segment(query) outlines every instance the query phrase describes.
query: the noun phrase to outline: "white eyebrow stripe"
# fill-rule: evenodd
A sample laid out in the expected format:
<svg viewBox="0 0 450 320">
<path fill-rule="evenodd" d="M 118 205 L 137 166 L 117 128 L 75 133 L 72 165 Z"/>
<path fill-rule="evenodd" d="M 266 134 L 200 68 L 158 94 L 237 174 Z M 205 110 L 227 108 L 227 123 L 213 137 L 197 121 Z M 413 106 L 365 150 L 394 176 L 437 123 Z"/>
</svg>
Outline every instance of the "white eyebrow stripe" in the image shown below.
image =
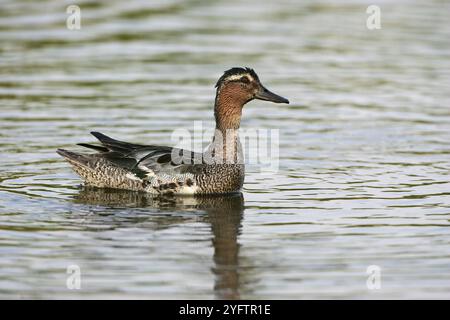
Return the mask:
<svg viewBox="0 0 450 320">
<path fill-rule="evenodd" d="M 232 81 L 242 79 L 243 77 L 247 77 L 251 83 L 254 80 L 253 77 L 252 77 L 248 74 L 234 74 L 236 75 L 232 75 L 226 78 L 226 81 Z"/>
</svg>

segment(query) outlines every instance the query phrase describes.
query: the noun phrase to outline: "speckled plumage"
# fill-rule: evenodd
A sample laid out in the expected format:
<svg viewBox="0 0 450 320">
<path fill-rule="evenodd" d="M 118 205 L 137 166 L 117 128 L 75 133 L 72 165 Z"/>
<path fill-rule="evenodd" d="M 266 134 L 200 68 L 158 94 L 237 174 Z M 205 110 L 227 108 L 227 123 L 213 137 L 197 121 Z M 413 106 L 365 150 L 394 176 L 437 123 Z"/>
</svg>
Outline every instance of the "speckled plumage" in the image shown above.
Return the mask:
<svg viewBox="0 0 450 320">
<path fill-rule="evenodd" d="M 267 100 L 279 103 L 288 103 L 287 100 L 272 93 L 262 86 L 257 75 L 252 69 L 232 68 L 224 73 L 216 85 L 217 89 L 215 103 L 216 129 L 213 141 L 205 153 L 201 154 L 164 146 L 143 145 L 133 144 L 116 140 L 98 132 L 91 132 L 103 145 L 78 144 L 99 152 L 91 154 L 77 153 L 61 149 L 56 151 L 72 165 L 74 170 L 84 181 L 85 185 L 94 187 L 124 189 L 147 192 L 154 194 L 205 194 L 232 193 L 240 191 L 243 185 L 245 174 L 242 150 L 238 135 L 242 108 L 244 104 L 253 99 Z"/>
</svg>

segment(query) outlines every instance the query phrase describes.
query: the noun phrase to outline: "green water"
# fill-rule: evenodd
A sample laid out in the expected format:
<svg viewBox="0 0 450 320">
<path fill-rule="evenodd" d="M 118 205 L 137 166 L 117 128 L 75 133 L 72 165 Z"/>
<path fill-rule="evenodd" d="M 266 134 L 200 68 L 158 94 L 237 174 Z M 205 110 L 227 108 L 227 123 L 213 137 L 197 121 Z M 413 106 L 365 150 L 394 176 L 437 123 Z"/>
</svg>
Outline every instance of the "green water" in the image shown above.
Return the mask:
<svg viewBox="0 0 450 320">
<path fill-rule="evenodd" d="M 263 4 L 258 1 L 76 1 L 82 12 L 81 30 L 68 30 L 65 25 L 67 1 L 2 1 L 0 10 L 0 298 L 192 298 L 292 299 L 315 298 L 450 298 L 450 30 L 448 1 L 380 1 L 382 29 L 370 31 L 366 27 L 368 1 L 281 1 Z M 288 98 L 292 103 L 286 106 L 254 101 L 244 107 L 242 128 L 280 129 L 279 172 L 263 176 L 257 167 L 248 168 L 242 197 L 154 199 L 146 195 L 129 192 L 81 189 L 79 179 L 54 151 L 59 147 L 76 149 L 73 144 L 94 141 L 88 132 L 95 130 L 129 142 L 172 145 L 171 133 L 176 128 L 191 129 L 195 120 L 213 126 L 214 84 L 223 71 L 233 66 L 252 66 L 268 88 Z M 366 269 L 373 264 L 381 269 L 381 289 L 368 290 Z M 81 271 L 81 289 L 69 290 L 66 285 L 69 265 L 78 265 Z"/>
</svg>

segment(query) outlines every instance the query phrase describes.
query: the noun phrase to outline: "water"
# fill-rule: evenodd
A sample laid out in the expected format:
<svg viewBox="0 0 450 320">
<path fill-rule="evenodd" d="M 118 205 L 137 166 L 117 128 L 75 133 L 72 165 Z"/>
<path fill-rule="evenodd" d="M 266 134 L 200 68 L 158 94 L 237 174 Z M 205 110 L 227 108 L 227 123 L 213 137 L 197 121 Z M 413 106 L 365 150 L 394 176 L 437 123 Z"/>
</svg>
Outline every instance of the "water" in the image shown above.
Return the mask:
<svg viewBox="0 0 450 320">
<path fill-rule="evenodd" d="M 7 1 L 0 1 L 0 298 L 236 298 L 249 299 L 272 298 L 450 298 L 450 98 L 450 30 L 448 1 L 380 1 L 382 30 L 368 31 L 366 25 L 368 1 L 283 1 L 262 5 L 257 1 L 78 1 L 82 11 L 81 31 L 65 29 L 66 9 L 71 1 Z M 280 157 L 278 173 L 263 176 L 255 166 L 248 169 L 242 197 L 159 199 L 131 192 L 81 189 L 79 179 L 54 151 L 60 147 L 76 149 L 75 142 L 94 142 L 88 131 L 96 130 L 130 142 L 172 145 L 171 134 L 174 128 L 192 129 L 195 120 L 212 125 L 213 85 L 223 70 L 233 66 L 252 66 L 268 88 L 290 99 L 291 105 L 285 106 L 258 101 L 245 106 L 242 128 L 280 129 Z M 81 290 L 69 290 L 66 286 L 69 265 L 78 265 L 81 271 Z M 373 264 L 381 269 L 381 289 L 368 290 L 366 269 Z"/>
</svg>

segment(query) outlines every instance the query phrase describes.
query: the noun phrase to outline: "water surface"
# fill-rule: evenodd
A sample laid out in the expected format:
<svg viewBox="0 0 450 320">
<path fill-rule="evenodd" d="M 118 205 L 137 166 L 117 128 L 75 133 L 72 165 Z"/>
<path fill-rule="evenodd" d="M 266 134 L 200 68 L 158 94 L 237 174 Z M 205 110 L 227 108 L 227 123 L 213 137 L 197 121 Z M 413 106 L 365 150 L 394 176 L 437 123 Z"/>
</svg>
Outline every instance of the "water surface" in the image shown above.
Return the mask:
<svg viewBox="0 0 450 320">
<path fill-rule="evenodd" d="M 450 298 L 450 46 L 449 1 L 381 1 L 382 30 L 368 31 L 366 25 L 368 1 L 280 1 L 263 5 L 258 1 L 76 1 L 82 11 L 82 30 L 70 31 L 65 26 L 67 1 L 24 1 L 2 0 L 0 6 L 0 298 L 192 298 L 292 299 L 315 298 Z M 88 131 L 95 130 L 129 142 L 174 145 L 170 135 L 175 128 L 193 129 L 194 120 L 212 126 L 213 86 L 223 70 L 233 66 L 252 66 L 268 88 L 290 99 L 289 107 L 256 101 L 245 106 L 242 127 L 280 129 L 279 172 L 263 175 L 256 166 L 249 167 L 242 196 L 168 199 L 154 199 L 146 195 L 120 191 L 83 189 L 69 166 L 55 152 L 56 148 L 72 148 L 77 142 L 94 142 Z M 69 290 L 66 286 L 68 265 L 81 267 L 81 290 Z M 381 269 L 381 290 L 368 290 L 366 269 L 373 264 Z"/>
</svg>

